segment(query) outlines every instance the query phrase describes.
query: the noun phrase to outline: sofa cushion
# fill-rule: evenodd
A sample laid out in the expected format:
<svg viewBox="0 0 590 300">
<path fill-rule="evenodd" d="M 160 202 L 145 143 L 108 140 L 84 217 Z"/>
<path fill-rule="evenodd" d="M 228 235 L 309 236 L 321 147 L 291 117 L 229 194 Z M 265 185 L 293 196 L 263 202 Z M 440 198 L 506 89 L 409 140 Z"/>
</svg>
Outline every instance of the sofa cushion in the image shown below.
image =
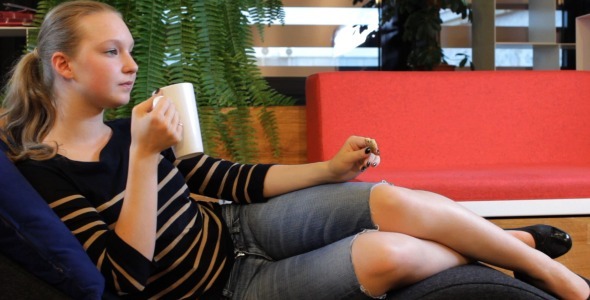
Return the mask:
<svg viewBox="0 0 590 300">
<path fill-rule="evenodd" d="M 3 274 L 3 278 L 0 284 L 0 293 L 2 299 L 15 299 L 24 300 L 28 299 L 33 300 L 37 299 L 50 300 L 55 300 L 72 299 L 63 293 L 39 278 L 35 276 L 30 272 L 7 257 L 0 253 L 0 274 Z"/>
<path fill-rule="evenodd" d="M 100 299 L 104 289 L 104 279 L 96 267 L 87 255 L 79 242 L 19 172 L 5 154 L 4 151 L 0 151 L 0 252 L 32 273 L 75 299 Z M 0 149 L 5 150 L 4 146 L 0 140 Z"/>
<path fill-rule="evenodd" d="M 445 196 L 458 201 L 480 200 L 559 199 L 590 197 L 590 166 L 511 166 L 495 167 L 489 166 L 476 168 L 462 168 L 407 170 L 398 170 L 382 168 L 365 172 L 360 180 L 367 181 L 376 181 L 386 180 L 396 185 L 419 190 L 434 191 Z M 387 153 L 381 159 L 387 159 Z"/>
<path fill-rule="evenodd" d="M 457 299 L 468 300 L 493 300 L 497 299 L 526 300 L 556 300 L 555 297 L 539 289 L 496 270 L 478 263 L 465 265 L 452 268 L 439 273 L 406 288 L 389 293 L 387 299 L 400 299 L 411 300 L 415 299 L 428 300 L 453 300 Z"/>
</svg>

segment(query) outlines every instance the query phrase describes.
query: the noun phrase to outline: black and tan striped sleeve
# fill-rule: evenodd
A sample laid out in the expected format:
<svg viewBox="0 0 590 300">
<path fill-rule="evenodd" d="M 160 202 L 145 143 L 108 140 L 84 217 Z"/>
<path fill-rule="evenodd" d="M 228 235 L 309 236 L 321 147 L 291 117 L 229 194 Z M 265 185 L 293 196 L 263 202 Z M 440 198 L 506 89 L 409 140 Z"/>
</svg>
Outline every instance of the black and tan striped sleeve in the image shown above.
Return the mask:
<svg viewBox="0 0 590 300">
<path fill-rule="evenodd" d="M 177 166 L 184 176 L 191 192 L 209 197 L 231 201 L 244 204 L 267 201 L 263 194 L 265 176 L 272 164 L 245 164 L 233 163 L 225 160 L 212 158 L 206 155 L 202 155 L 194 158 L 177 162 Z"/>
</svg>

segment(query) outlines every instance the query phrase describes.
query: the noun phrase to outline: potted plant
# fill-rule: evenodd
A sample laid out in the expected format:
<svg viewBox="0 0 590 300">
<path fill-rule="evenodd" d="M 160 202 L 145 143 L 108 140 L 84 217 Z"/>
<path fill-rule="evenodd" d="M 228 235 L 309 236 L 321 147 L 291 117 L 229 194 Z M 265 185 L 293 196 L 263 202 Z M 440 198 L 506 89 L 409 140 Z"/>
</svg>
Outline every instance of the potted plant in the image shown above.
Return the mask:
<svg viewBox="0 0 590 300">
<path fill-rule="evenodd" d="M 440 15 L 441 9 L 449 9 L 453 12 L 461 15 L 462 20 L 468 18 L 470 22 L 472 17 L 471 12 L 465 0 L 367 0 L 353 0 L 353 4 L 364 3 L 364 7 L 379 7 L 381 10 L 380 28 L 383 29 L 385 25 L 389 26 L 393 23 L 398 24 L 402 33 L 402 40 L 406 45 L 408 50 L 405 56 L 405 66 L 412 70 L 432 70 L 444 62 L 444 58 L 442 49 L 440 45 L 440 34 L 442 21 Z M 387 47 L 383 43 L 388 43 L 382 39 L 382 47 Z"/>
<path fill-rule="evenodd" d="M 212 155 L 223 153 L 226 158 L 241 162 L 251 162 L 256 159 L 258 151 L 253 121 L 260 122 L 275 154 L 278 155 L 278 135 L 275 117 L 269 106 L 291 104 L 292 100 L 272 90 L 262 76 L 255 62 L 251 30 L 248 17 L 256 23 L 261 34 L 265 25 L 277 20 L 283 20 L 284 14 L 281 0 L 265 1 L 237 0 L 202 0 L 196 1 L 174 0 L 155 0 L 151 1 L 135 0 L 109 0 L 103 1 L 117 8 L 122 14 L 135 40 L 134 58 L 140 67 L 129 105 L 107 113 L 107 118 L 129 117 L 132 106 L 148 98 L 156 88 L 178 82 L 191 82 L 195 86 L 205 150 Z M 47 11 L 65 0 L 40 0 L 34 24 L 39 25 Z M 36 35 L 33 31 L 27 42 L 29 49 L 33 48 Z M 251 115 L 251 107 L 259 107 L 255 116 Z"/>
</svg>

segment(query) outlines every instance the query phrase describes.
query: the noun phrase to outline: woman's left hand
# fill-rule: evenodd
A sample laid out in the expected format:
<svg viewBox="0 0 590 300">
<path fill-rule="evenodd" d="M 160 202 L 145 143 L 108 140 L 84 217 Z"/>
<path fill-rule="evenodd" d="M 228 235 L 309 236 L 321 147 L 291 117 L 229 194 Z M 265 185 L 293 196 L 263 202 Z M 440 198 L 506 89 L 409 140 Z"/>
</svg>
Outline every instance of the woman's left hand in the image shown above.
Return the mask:
<svg viewBox="0 0 590 300">
<path fill-rule="evenodd" d="M 332 159 L 328 161 L 328 168 L 335 181 L 346 181 L 354 178 L 369 168 L 378 166 L 380 162 L 379 149 L 375 146 L 378 144 L 374 143 L 375 147 L 370 147 L 371 139 L 364 137 L 352 136 L 348 138 L 343 146 L 339 151 Z"/>
</svg>

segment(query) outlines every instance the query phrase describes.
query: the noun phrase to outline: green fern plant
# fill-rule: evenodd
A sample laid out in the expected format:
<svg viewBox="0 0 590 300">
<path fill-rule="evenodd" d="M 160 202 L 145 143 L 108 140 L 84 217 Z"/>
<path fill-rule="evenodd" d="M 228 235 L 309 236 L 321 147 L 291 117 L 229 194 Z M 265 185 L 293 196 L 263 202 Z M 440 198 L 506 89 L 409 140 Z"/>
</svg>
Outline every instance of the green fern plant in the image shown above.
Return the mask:
<svg viewBox="0 0 590 300">
<path fill-rule="evenodd" d="M 269 139 L 275 157 L 280 155 L 275 114 L 265 107 L 277 105 L 291 105 L 293 100 L 278 93 L 269 87 L 256 64 L 253 48 L 253 39 L 247 15 L 256 25 L 259 32 L 263 32 L 265 26 L 276 20 L 284 20 L 282 0 L 151 0 L 128 0 L 103 1 L 117 8 L 122 14 L 135 40 L 134 57 L 140 67 L 129 105 L 108 112 L 106 118 L 130 117 L 131 108 L 136 104 L 147 99 L 156 88 L 180 82 L 192 82 L 195 89 L 205 148 L 210 155 L 228 154 L 230 159 L 241 162 L 253 162 L 259 156 L 253 123 L 256 119 L 261 123 L 265 136 Z M 39 25 L 48 10 L 62 1 L 56 0 L 39 0 L 35 24 Z M 28 48 L 33 49 L 36 35 L 35 31 L 28 38 Z M 249 107 L 263 107 L 257 115 L 251 116 Z"/>
</svg>

